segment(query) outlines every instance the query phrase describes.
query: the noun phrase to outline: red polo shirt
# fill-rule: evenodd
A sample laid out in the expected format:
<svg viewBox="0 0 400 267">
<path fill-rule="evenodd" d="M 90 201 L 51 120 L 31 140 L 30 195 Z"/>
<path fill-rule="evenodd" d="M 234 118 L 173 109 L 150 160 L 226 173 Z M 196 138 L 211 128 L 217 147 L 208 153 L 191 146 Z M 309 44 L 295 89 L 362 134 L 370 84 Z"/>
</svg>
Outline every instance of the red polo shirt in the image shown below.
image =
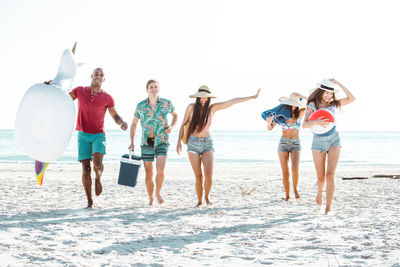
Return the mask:
<svg viewBox="0 0 400 267">
<path fill-rule="evenodd" d="M 114 101 L 112 97 L 108 93 L 103 90 L 94 94 L 90 87 L 91 86 L 85 87 L 80 86 L 72 90 L 75 96 L 78 100 L 78 114 L 77 119 L 76 130 L 91 134 L 104 133 L 104 121 L 105 115 L 107 108 L 114 107 Z"/>
</svg>

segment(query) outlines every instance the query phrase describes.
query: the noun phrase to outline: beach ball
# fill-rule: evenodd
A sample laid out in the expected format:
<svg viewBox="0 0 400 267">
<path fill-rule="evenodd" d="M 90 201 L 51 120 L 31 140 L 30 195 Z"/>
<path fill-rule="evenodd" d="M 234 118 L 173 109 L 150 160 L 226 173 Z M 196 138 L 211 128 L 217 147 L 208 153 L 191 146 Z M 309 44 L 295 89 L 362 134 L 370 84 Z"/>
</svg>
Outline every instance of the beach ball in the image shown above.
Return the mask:
<svg viewBox="0 0 400 267">
<path fill-rule="evenodd" d="M 315 134 L 323 134 L 329 132 L 335 125 L 335 120 L 334 116 L 330 111 L 322 109 L 318 109 L 311 114 L 308 120 L 311 121 L 319 119 L 324 120 L 325 120 L 330 123 L 324 127 L 319 125 L 314 126 L 310 128 L 311 132 Z"/>
</svg>

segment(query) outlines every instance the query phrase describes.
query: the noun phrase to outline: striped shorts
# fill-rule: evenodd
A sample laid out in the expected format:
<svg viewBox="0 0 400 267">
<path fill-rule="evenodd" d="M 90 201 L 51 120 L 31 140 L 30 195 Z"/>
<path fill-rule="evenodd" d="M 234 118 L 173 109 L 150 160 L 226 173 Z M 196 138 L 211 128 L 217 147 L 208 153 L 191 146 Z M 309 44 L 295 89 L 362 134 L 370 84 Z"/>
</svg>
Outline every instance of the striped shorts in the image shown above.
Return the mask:
<svg viewBox="0 0 400 267">
<path fill-rule="evenodd" d="M 143 161 L 148 161 L 152 162 L 154 161 L 154 157 L 161 156 L 167 156 L 168 149 L 170 144 L 162 143 L 156 147 L 148 145 L 142 145 L 141 148 L 141 157 Z"/>
</svg>

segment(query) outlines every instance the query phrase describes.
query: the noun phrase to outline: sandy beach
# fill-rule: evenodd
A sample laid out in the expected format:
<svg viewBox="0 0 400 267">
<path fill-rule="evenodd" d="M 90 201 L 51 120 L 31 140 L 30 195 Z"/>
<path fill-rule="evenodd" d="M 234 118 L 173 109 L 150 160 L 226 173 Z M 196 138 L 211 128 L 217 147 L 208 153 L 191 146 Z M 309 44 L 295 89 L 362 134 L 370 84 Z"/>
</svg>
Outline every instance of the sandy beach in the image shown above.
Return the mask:
<svg viewBox="0 0 400 267">
<path fill-rule="evenodd" d="M 316 181 L 313 167 L 301 167 L 299 187 L 300 200 L 290 199 L 287 203 L 280 198 L 284 196 L 279 166 L 215 166 L 212 196 L 213 206 L 195 208 L 196 200 L 193 175 L 189 165 L 167 165 L 167 174 L 162 193 L 166 201 L 163 205 L 149 206 L 144 181 L 144 171 L 140 169 L 138 184 L 134 189 L 117 184 L 119 165 L 106 164 L 103 179 L 103 195 L 94 198 L 94 209 L 85 209 L 86 200 L 81 182 L 81 168 L 79 164 L 67 165 L 51 164 L 46 172 L 42 188 L 38 186 L 33 173 L 33 166 L 26 164 L 16 165 L 0 164 L 0 266 L 7 266 L 225 266 L 257 266 L 262 265 L 287 266 L 400 266 L 400 229 L 399 225 L 400 203 L 400 179 L 372 178 L 376 174 L 400 174 L 398 166 L 339 166 L 336 175 L 336 189 L 331 214 L 324 215 L 324 202 L 322 208 L 315 205 Z M 369 177 L 364 180 L 342 180 L 342 177 Z M 255 188 L 254 193 L 243 195 L 240 186 L 247 192 Z"/>
</svg>

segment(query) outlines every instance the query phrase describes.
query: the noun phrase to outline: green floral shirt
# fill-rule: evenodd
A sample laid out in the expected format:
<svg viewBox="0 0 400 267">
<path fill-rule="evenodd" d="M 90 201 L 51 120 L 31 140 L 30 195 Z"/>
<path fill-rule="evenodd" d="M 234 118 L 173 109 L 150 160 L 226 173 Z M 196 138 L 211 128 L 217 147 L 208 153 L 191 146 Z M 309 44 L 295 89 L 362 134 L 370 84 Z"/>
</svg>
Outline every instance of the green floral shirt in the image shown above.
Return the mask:
<svg viewBox="0 0 400 267">
<path fill-rule="evenodd" d="M 148 98 L 138 103 L 135 113 L 135 117 L 140 119 L 142 128 L 142 136 L 141 145 L 147 145 L 147 140 L 151 129 L 154 129 L 155 139 L 154 147 L 157 147 L 159 144 L 164 143 L 169 144 L 168 139 L 168 134 L 165 133 L 165 127 L 169 125 L 167 115 L 170 113 L 174 112 L 175 109 L 170 100 L 159 98 L 158 97 L 157 104 L 154 111 L 151 106 Z"/>
</svg>

